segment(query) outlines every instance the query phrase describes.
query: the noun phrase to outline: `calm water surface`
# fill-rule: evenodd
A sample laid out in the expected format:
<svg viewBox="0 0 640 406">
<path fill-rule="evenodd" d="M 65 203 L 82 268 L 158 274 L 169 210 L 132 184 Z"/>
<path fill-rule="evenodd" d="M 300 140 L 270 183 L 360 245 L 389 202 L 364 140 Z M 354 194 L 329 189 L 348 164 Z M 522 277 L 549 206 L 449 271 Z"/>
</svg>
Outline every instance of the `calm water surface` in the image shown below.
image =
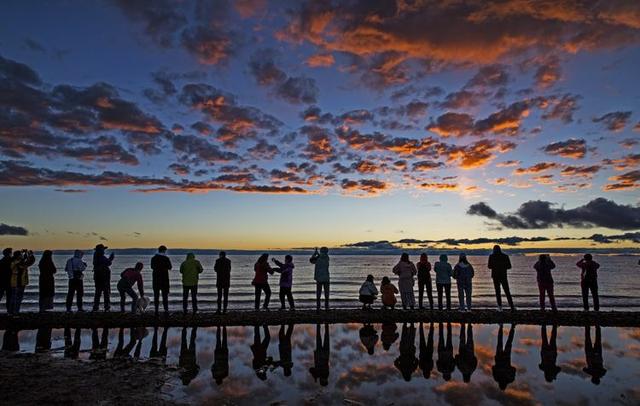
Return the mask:
<svg viewBox="0 0 640 406">
<path fill-rule="evenodd" d="M 415 323 L 411 324 L 362 324 L 237 327 L 114 329 L 63 329 L 11 332 L 3 332 L 2 351 L 45 352 L 54 357 L 78 358 L 83 362 L 99 362 L 103 358 L 126 357 L 142 362 L 158 362 L 177 372 L 177 376 L 162 389 L 171 399 L 196 403 L 228 402 L 240 404 L 299 403 L 344 404 L 465 404 L 640 404 L 640 328 L 559 327 L 555 333 L 552 326 L 472 325 Z"/>
<path fill-rule="evenodd" d="M 331 298 L 336 307 L 349 307 L 358 306 L 358 289 L 368 274 L 375 275 L 377 285 L 383 276 L 388 276 L 397 284 L 397 279 L 391 270 L 398 260 L 397 256 L 383 255 L 370 256 L 364 255 L 333 255 L 331 259 Z M 640 310 L 640 269 L 637 256 L 596 256 L 595 260 L 601 264 L 599 275 L 601 306 L 602 310 L 620 309 L 625 310 Z M 570 308 L 581 308 L 581 301 L 579 281 L 581 273 L 575 265 L 580 257 L 576 255 L 554 255 L 553 259 L 557 265 L 554 275 L 556 295 L 559 307 Z M 535 273 L 532 267 L 536 260 L 534 256 L 514 256 L 510 257 L 514 268 L 509 272 L 511 289 L 519 308 L 537 307 L 538 294 Z M 232 308 L 253 308 L 253 288 L 250 283 L 253 277 L 253 267 L 256 257 L 245 255 L 230 256 L 232 263 L 232 285 L 229 300 Z M 315 307 L 315 283 L 313 279 L 313 266 L 308 262 L 309 256 L 294 256 L 295 265 L 293 294 L 299 307 Z M 473 256 L 469 258 L 476 271 L 473 289 L 473 297 L 476 307 L 495 306 L 494 292 L 490 274 L 486 267 L 487 258 L 483 256 Z M 200 310 L 213 309 L 216 298 L 214 263 L 217 256 L 204 255 L 198 257 L 205 269 L 201 277 L 199 288 Z M 116 286 L 121 271 L 141 260 L 145 265 L 143 275 L 146 293 L 152 296 L 151 283 L 150 256 L 134 256 L 122 255 L 116 257 L 112 267 L 112 302 L 118 300 Z M 56 310 L 63 310 L 68 281 L 63 268 L 67 258 L 63 256 L 54 256 L 55 262 L 59 270 L 56 276 Z M 175 269 L 171 274 L 171 293 L 170 298 L 172 309 L 181 310 L 181 281 L 178 269 L 183 256 L 170 256 Z M 36 264 L 31 269 L 31 283 L 26 290 L 24 310 L 37 310 L 37 300 L 38 269 Z M 92 265 L 85 275 L 85 303 L 90 303 L 93 299 Z M 271 297 L 277 301 L 278 274 L 269 279 L 275 294 Z M 454 300 L 453 304 L 457 305 L 457 295 L 454 282 L 452 293 Z M 280 304 L 272 302 L 274 308 Z M 430 261 L 434 262 L 435 258 L 431 256 Z"/>
</svg>

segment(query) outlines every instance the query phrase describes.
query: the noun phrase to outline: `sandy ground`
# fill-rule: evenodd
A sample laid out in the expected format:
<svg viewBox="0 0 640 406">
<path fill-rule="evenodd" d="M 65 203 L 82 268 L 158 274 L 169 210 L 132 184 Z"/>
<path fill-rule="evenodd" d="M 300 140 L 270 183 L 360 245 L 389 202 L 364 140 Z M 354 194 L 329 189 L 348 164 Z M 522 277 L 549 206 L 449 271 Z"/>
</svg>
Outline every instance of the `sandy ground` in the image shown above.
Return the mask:
<svg viewBox="0 0 640 406">
<path fill-rule="evenodd" d="M 125 359 L 108 360 L 99 362 L 89 362 L 72 359 L 55 358 L 47 354 L 29 354 L 0 352 L 0 405 L 27 405 L 48 404 L 71 405 L 152 405 L 175 404 L 161 389 L 166 381 L 170 378 L 170 373 L 163 367 L 152 362 L 137 362 Z"/>
</svg>

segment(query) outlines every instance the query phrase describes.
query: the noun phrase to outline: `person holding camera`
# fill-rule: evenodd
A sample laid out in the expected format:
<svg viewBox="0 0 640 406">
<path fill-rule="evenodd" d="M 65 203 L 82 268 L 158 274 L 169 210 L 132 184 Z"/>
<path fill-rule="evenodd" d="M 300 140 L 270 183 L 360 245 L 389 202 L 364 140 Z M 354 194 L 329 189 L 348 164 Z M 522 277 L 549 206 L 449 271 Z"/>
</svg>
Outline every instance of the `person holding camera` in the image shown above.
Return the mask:
<svg viewBox="0 0 640 406">
<path fill-rule="evenodd" d="M 24 294 L 24 291 L 29 282 L 28 272 L 30 267 L 35 263 L 35 258 L 32 251 L 24 249 L 24 250 L 14 252 L 13 259 L 11 265 L 11 297 L 9 314 L 17 314 L 19 313 Z"/>
<path fill-rule="evenodd" d="M 105 250 L 108 248 L 102 244 L 98 244 L 95 248 L 93 259 L 95 292 L 93 310 L 94 312 L 99 310 L 100 297 L 104 295 L 104 307 L 105 311 L 110 311 L 110 284 L 111 272 L 110 267 L 114 259 L 114 253 L 112 252 L 108 258 L 105 254 Z"/>
</svg>

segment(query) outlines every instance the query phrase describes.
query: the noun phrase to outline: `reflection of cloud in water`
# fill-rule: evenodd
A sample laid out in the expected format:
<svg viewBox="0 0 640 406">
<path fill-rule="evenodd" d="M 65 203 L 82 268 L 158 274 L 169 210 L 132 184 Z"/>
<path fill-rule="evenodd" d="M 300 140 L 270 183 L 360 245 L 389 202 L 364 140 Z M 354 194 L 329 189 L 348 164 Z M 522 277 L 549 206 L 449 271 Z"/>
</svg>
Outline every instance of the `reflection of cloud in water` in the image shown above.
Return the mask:
<svg viewBox="0 0 640 406">
<path fill-rule="evenodd" d="M 502 392 L 497 386 L 487 382 L 483 382 L 482 384 L 484 391 L 486 397 L 497 401 L 502 405 L 513 406 L 531 405 L 535 404 L 533 394 L 529 385 L 525 383 L 519 383 L 517 382 L 511 385 Z"/>
<path fill-rule="evenodd" d="M 475 384 L 466 384 L 461 382 L 449 381 L 434 387 L 432 389 L 437 395 L 443 397 L 447 403 L 455 406 L 459 405 L 462 406 L 478 404 L 483 400 L 483 388 Z"/>
<path fill-rule="evenodd" d="M 347 390 L 361 385 L 364 383 L 372 382 L 380 385 L 387 382 L 398 374 L 398 372 L 393 365 L 381 365 L 373 363 L 365 363 L 367 364 L 353 366 L 344 372 L 340 374 L 339 378 L 336 382 L 337 387 L 343 390 Z"/>
</svg>

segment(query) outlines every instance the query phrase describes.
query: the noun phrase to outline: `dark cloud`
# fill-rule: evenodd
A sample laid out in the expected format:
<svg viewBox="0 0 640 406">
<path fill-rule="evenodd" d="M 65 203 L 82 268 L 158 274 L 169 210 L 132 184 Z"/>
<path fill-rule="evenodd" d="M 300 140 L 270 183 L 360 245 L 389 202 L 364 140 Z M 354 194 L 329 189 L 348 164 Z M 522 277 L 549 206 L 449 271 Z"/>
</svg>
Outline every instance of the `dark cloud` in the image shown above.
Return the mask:
<svg viewBox="0 0 640 406">
<path fill-rule="evenodd" d="M 437 118 L 435 122 L 431 122 L 426 128 L 426 129 L 444 137 L 455 136 L 459 137 L 470 134 L 473 130 L 474 118 L 468 114 L 462 113 L 447 112 Z"/>
<path fill-rule="evenodd" d="M 168 0 L 145 0 L 132 2 L 125 0 L 113 0 L 116 5 L 123 11 L 126 16 L 133 20 L 141 23 L 144 27 L 144 31 L 159 45 L 165 47 L 172 45 L 174 34 L 188 22 L 179 6 L 175 2 Z"/>
<path fill-rule="evenodd" d="M 556 96 L 552 96 L 544 100 L 539 101 L 546 110 L 541 117 L 546 120 L 560 120 L 565 123 L 569 123 L 573 122 L 573 114 L 578 110 L 578 102 L 582 97 L 578 95 L 566 94 L 560 97 Z"/>
<path fill-rule="evenodd" d="M 301 133 L 307 136 L 308 142 L 304 152 L 303 157 L 317 163 L 322 163 L 334 160 L 336 156 L 332 141 L 332 137 L 328 130 L 324 128 L 316 126 L 303 126 L 300 130 Z"/>
<path fill-rule="evenodd" d="M 469 80 L 465 86 L 466 88 L 481 87 L 479 88 L 498 87 L 507 85 L 510 78 L 506 66 L 497 64 L 481 67 L 475 75 Z"/>
<path fill-rule="evenodd" d="M 574 166 L 570 165 L 565 167 L 561 170 L 561 174 L 564 176 L 578 177 L 582 177 L 591 178 L 603 168 L 599 165 L 581 166 Z"/>
<path fill-rule="evenodd" d="M 314 105 L 308 107 L 301 112 L 300 116 L 306 121 L 313 122 L 319 124 L 327 124 L 333 122 L 334 116 L 330 113 L 323 113 L 320 107 Z"/>
<path fill-rule="evenodd" d="M 319 89 L 314 79 L 302 76 L 300 77 L 290 77 L 275 88 L 275 94 L 287 102 L 294 104 L 302 104 L 300 103 L 309 104 L 316 103 L 319 91 Z"/>
<path fill-rule="evenodd" d="M 412 167 L 413 171 L 428 171 L 438 169 L 444 166 L 445 165 L 441 162 L 436 162 L 432 161 L 424 160 L 413 163 Z"/>
<path fill-rule="evenodd" d="M 357 181 L 353 180 L 343 179 L 341 183 L 341 186 L 343 190 L 355 192 L 363 192 L 370 195 L 374 195 L 379 193 L 387 189 L 389 185 L 385 182 L 373 179 L 361 179 Z"/>
<path fill-rule="evenodd" d="M 27 236 L 29 233 L 27 229 L 23 227 L 17 226 L 8 225 L 4 223 L 0 223 L 0 236 Z"/>
<path fill-rule="evenodd" d="M 534 79 L 536 86 L 543 89 L 546 89 L 551 87 L 562 78 L 562 74 L 559 57 L 555 56 L 551 56 L 543 60 L 542 60 L 535 72 Z"/>
<path fill-rule="evenodd" d="M 28 85 L 33 85 L 37 86 L 42 83 L 38 74 L 27 65 L 8 59 L 6 59 L 0 56 L 0 79 L 12 82 L 17 82 Z"/>
<path fill-rule="evenodd" d="M 607 130 L 614 132 L 618 132 L 623 130 L 628 123 L 631 117 L 632 111 L 617 111 L 613 112 L 607 113 L 599 117 L 593 118 L 592 122 L 598 123 L 602 123 Z"/>
<path fill-rule="evenodd" d="M 587 150 L 586 141 L 583 139 L 572 139 L 550 143 L 541 149 L 548 154 L 553 155 L 557 155 L 565 157 L 582 159 L 586 154 Z"/>
<path fill-rule="evenodd" d="M 485 203 L 481 202 L 471 205 L 466 214 L 485 217 L 496 222 L 503 227 L 517 229 L 540 229 L 567 226 L 581 228 L 603 227 L 612 229 L 627 230 L 640 229 L 640 207 L 630 205 L 618 204 L 613 201 L 602 198 L 597 198 L 584 205 L 572 209 L 556 208 L 554 203 L 539 200 L 524 202 L 514 213 L 502 214 L 498 213 Z"/>
<path fill-rule="evenodd" d="M 496 134 L 515 135 L 519 134 L 522 121 L 523 118 L 529 115 L 532 102 L 528 100 L 516 102 L 490 115 L 485 119 L 477 121 L 474 126 L 474 131 L 483 134 L 489 132 Z"/>
<path fill-rule="evenodd" d="M 617 170 L 626 170 L 631 168 L 635 168 L 640 166 L 640 153 L 636 154 L 629 154 L 624 156 L 620 158 L 612 159 L 607 158 L 602 161 L 603 165 L 613 166 Z"/>
<path fill-rule="evenodd" d="M 552 162 L 541 162 L 536 164 L 529 167 L 519 168 L 515 169 L 513 174 L 520 175 L 531 174 L 535 174 L 549 170 L 559 168 L 560 166 L 559 164 Z"/>
<path fill-rule="evenodd" d="M 394 249 L 401 248 L 385 240 L 379 241 L 366 241 L 347 244 L 343 245 L 343 247 L 355 248 L 372 249 Z"/>
<path fill-rule="evenodd" d="M 604 186 L 604 190 L 607 191 L 633 190 L 640 188 L 640 170 L 634 170 L 623 174 L 614 176 L 609 178 L 609 180 L 614 182 Z"/>
<path fill-rule="evenodd" d="M 252 55 L 249 62 L 249 71 L 256 80 L 259 85 L 266 86 L 274 85 L 284 82 L 287 78 L 287 74 L 277 66 L 275 61 L 276 55 L 275 51 L 268 49 L 263 50 L 259 50 Z"/>
<path fill-rule="evenodd" d="M 210 165 L 214 163 L 233 161 L 239 158 L 237 154 L 230 152 L 221 150 L 219 147 L 213 144 L 206 139 L 201 137 L 189 135 L 173 135 L 171 141 L 174 151 L 179 155 L 183 155 L 194 159 L 198 162 Z"/>
<path fill-rule="evenodd" d="M 262 160 L 271 160 L 275 158 L 281 152 L 276 145 L 270 144 L 266 141 L 261 139 L 252 147 L 246 151 L 255 159 Z"/>
<path fill-rule="evenodd" d="M 438 106 L 443 109 L 451 109 L 455 110 L 462 109 L 467 109 L 479 105 L 484 99 L 485 95 L 478 92 L 467 90 L 461 90 L 455 92 L 449 93 L 441 103 L 438 103 Z"/>
</svg>

